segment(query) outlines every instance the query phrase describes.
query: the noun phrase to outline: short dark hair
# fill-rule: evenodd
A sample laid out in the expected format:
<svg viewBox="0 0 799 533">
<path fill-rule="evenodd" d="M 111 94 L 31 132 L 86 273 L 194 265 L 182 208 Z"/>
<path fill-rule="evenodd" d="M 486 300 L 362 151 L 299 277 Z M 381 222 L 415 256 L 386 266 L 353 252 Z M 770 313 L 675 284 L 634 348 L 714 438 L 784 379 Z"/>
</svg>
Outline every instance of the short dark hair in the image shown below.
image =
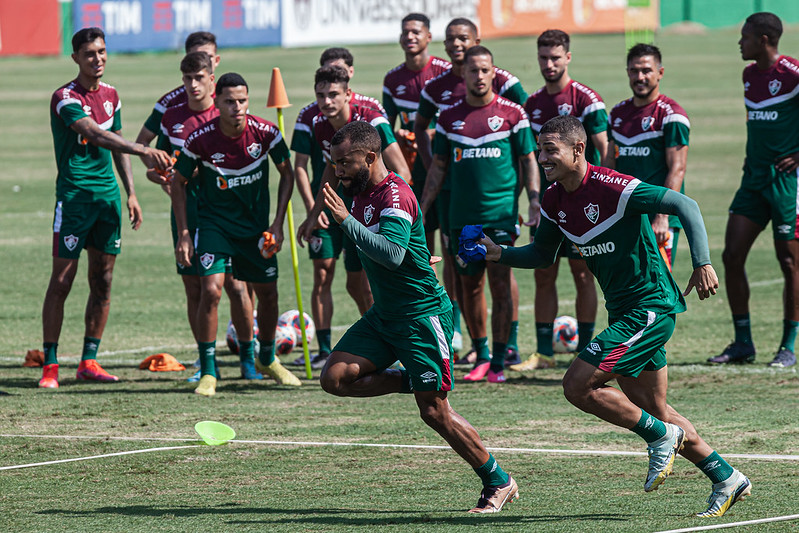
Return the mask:
<svg viewBox="0 0 799 533">
<path fill-rule="evenodd" d="M 459 17 L 451 20 L 447 25 L 445 31 L 451 27 L 460 25 L 469 27 L 476 37 L 478 34 L 478 29 L 476 25 L 470 19 L 463 17 Z"/>
<path fill-rule="evenodd" d="M 243 86 L 248 89 L 247 83 L 241 75 L 234 72 L 226 73 L 219 77 L 216 83 L 216 94 L 219 95 L 224 88 L 231 88 L 241 86 Z"/>
<path fill-rule="evenodd" d="M 491 59 L 493 65 L 493 55 L 488 48 L 481 45 L 477 45 L 468 49 L 464 54 L 464 63 L 471 57 L 475 56 L 479 56 L 488 55 Z"/>
<path fill-rule="evenodd" d="M 412 21 L 417 21 L 421 22 L 425 27 L 429 29 L 430 25 L 430 19 L 425 15 L 421 13 L 410 13 L 404 17 L 401 22 L 401 25 L 403 25 L 407 22 Z"/>
<path fill-rule="evenodd" d="M 188 53 L 191 48 L 211 44 L 216 50 L 217 46 L 216 37 L 213 33 L 205 31 L 199 31 L 190 34 L 185 41 L 185 51 Z"/>
<path fill-rule="evenodd" d="M 637 43 L 628 50 L 627 57 L 627 64 L 629 64 L 631 60 L 642 57 L 649 56 L 653 56 L 659 66 L 662 64 L 662 60 L 661 53 L 658 47 L 651 44 L 641 43 Z"/>
<path fill-rule="evenodd" d="M 321 83 L 326 83 L 333 84 L 338 83 L 348 86 L 349 78 L 347 70 L 340 66 L 334 65 L 336 66 L 321 67 L 316 71 L 314 81 L 314 87 Z"/>
<path fill-rule="evenodd" d="M 354 57 L 348 49 L 340 47 L 332 47 L 325 50 L 320 57 L 320 66 L 324 66 L 327 61 L 343 60 L 347 66 L 352 67 L 354 63 Z"/>
<path fill-rule="evenodd" d="M 346 124 L 335 133 L 331 140 L 331 145 L 335 146 L 349 140 L 353 148 L 357 149 L 361 149 L 367 152 L 373 152 L 379 154 L 381 150 L 381 138 L 375 127 L 367 122 L 357 120 Z"/>
<path fill-rule="evenodd" d="M 778 16 L 769 12 L 758 12 L 748 16 L 744 24 L 749 24 L 754 33 L 758 35 L 766 35 L 770 45 L 777 46 L 783 31 L 782 22 Z"/>
<path fill-rule="evenodd" d="M 213 65 L 210 56 L 204 52 L 195 51 L 197 52 L 191 52 L 185 55 L 180 64 L 180 69 L 183 74 L 197 73 L 205 69 L 209 74 L 213 72 Z"/>
<path fill-rule="evenodd" d="M 537 48 L 546 47 L 562 46 L 568 53 L 570 44 L 570 35 L 563 31 L 556 29 L 548 29 L 539 36 L 537 40 Z"/>
<path fill-rule="evenodd" d="M 80 49 L 82 45 L 92 42 L 98 38 L 105 40 L 105 35 L 102 29 L 95 27 L 89 27 L 87 28 L 83 28 L 77 31 L 73 36 L 71 42 L 74 53 L 77 53 Z"/>
<path fill-rule="evenodd" d="M 573 144 L 580 142 L 587 143 L 587 136 L 585 130 L 581 122 L 576 117 L 569 115 L 560 115 L 551 119 L 544 124 L 539 133 L 539 137 L 544 134 L 557 134 L 562 141 L 569 142 Z"/>
</svg>

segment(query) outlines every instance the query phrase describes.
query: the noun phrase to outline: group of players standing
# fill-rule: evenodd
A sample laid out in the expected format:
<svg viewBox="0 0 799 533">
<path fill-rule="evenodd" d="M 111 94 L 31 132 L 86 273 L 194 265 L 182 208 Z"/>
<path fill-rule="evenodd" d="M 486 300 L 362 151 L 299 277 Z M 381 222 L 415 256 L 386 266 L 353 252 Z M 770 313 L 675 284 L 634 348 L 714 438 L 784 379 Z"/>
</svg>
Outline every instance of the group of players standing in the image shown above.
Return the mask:
<svg viewBox="0 0 799 533">
<path fill-rule="evenodd" d="M 476 26 L 467 19 L 453 19 L 446 28 L 444 45 L 452 63 L 429 55 L 429 19 L 418 13 L 403 18 L 400 42 L 407 60 L 385 76 L 383 109 L 377 101 L 352 92 L 353 58 L 345 49 L 327 49 L 314 78 L 316 101 L 300 111 L 291 146 L 296 155 L 293 170 L 287 146 L 275 125 L 249 114 L 247 82 L 235 72 L 213 78 L 218 57 L 212 34 L 190 35 L 181 67 L 184 85 L 162 98 L 134 144 L 112 133 L 120 131 L 118 95 L 100 80 L 106 58 L 104 37 L 98 28 L 81 29 L 72 39 L 79 77 L 53 94 L 53 131 L 59 169 L 52 276 L 43 311 L 45 364 L 40 387 L 58 387 L 57 340 L 80 249 L 88 248 L 90 292 L 79 380 L 117 381 L 94 360 L 108 311 L 113 260 L 119 249 L 119 196 L 110 163 L 112 155 L 128 194 L 128 211 L 135 230 L 142 221 L 126 154 L 140 155 L 150 170 L 147 176 L 171 194 L 177 264 L 187 293 L 189 319 L 200 353 L 197 394 L 216 394 L 215 335 L 222 288 L 230 295 L 232 319 L 239 333 L 242 378 L 261 379 L 263 373 L 288 386 L 301 383 L 275 359 L 273 334 L 277 320 L 276 254 L 283 242 L 283 221 L 295 178 L 308 214 L 296 237 L 309 243 L 314 266 L 313 313 L 318 326 L 320 350 L 314 359 L 324 390 L 344 397 L 413 392 L 422 416 L 476 471 L 485 486 L 474 512 L 496 512 L 518 495 L 518 487 L 484 448 L 475 430 L 448 405 L 453 347 L 458 349 L 461 308 L 476 356 L 466 381 L 504 382 L 504 366 L 517 370 L 553 367 L 552 326 L 557 308 L 557 254 L 567 256 L 576 283 L 580 352 L 563 380 L 567 399 L 581 409 L 638 434 L 648 442 L 651 463 L 644 490 L 655 490 L 670 473 L 676 452 L 693 461 L 714 483 L 709 508 L 700 516 L 719 516 L 751 491 L 751 483 L 704 442 L 690 423 L 666 403 L 665 345 L 685 304 L 669 274 L 681 226 L 685 224 L 695 270 L 686 293 L 696 287 L 700 300 L 714 294 L 719 283 L 711 266 L 704 227 L 697 205 L 679 193 L 685 173 L 690 124 L 684 109 L 658 91 L 663 69 L 658 48 L 640 43 L 629 50 L 626 65 L 633 97 L 615 106 L 608 117 L 601 97 L 568 75 L 569 36 L 551 29 L 538 38 L 538 59 L 546 85 L 528 97 L 515 76 L 495 66 L 492 53 L 480 44 Z M 797 149 L 796 135 L 784 135 L 799 109 L 799 63 L 776 52 L 782 25 L 773 14 L 757 13 L 746 20 L 740 41 L 743 58 L 756 60 L 744 73 L 749 132 L 744 182 L 732 205 L 724 258 L 738 295 L 730 294 L 737 340 L 711 362 L 752 361 L 755 352 L 748 330 L 748 294 L 729 263 L 742 267 L 755 236 L 773 220 L 777 252 L 786 274 L 785 334 L 772 366 L 794 365 L 793 344 L 799 324 L 795 302 Z M 522 364 L 516 346 L 519 295 L 511 267 L 536 268 L 536 354 Z M 340 250 L 344 249 L 347 287 L 363 316 L 331 350 L 330 328 L 333 305 L 330 286 Z M 520 234 L 518 196 L 523 187 L 528 200 L 528 226 L 539 228 L 528 247 L 512 250 Z M 597 297 L 592 273 L 596 274 L 608 302 L 611 326 L 594 338 Z M 269 225 L 268 154 L 280 174 L 275 215 Z M 482 246 L 482 261 L 461 253 L 467 232 L 475 223 L 483 226 L 471 240 Z M 440 230 L 446 292 L 436 283 L 434 230 Z M 493 357 L 488 350 L 485 276 L 492 292 Z M 259 348 L 252 337 L 253 293 L 258 296 Z M 539 169 L 554 183 L 544 200 Z M 641 286 L 619 284 L 629 268 Z M 612 229 L 616 241 L 595 241 Z M 146 147 L 159 132 L 158 150 Z M 621 391 L 605 385 L 617 378 Z"/>
</svg>

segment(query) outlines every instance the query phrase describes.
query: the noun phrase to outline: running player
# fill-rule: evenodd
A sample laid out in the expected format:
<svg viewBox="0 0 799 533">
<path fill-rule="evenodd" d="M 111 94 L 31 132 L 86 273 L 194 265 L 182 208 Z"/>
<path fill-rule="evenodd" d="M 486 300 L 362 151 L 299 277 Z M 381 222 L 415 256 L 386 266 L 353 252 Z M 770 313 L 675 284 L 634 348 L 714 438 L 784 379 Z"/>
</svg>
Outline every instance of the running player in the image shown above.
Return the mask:
<svg viewBox="0 0 799 533">
<path fill-rule="evenodd" d="M 251 284 L 258 297 L 259 336 L 260 346 L 255 368 L 284 385 L 298 386 L 302 383 L 275 359 L 274 335 L 278 319 L 277 266 L 276 254 L 283 242 L 282 226 L 293 187 L 293 177 L 288 150 L 278 129 L 274 124 L 248 113 L 248 85 L 237 73 L 227 73 L 217 80 L 215 102 L 219 116 L 199 126 L 187 139 L 176 164 L 171 194 L 178 232 L 177 261 L 183 267 L 191 267 L 193 259 L 198 260 L 201 279 L 200 305 L 197 309 L 198 343 L 201 367 L 201 377 L 195 393 L 212 397 L 216 391 L 215 352 L 218 308 L 228 259 L 232 259 L 233 276 Z M 186 181 L 197 190 L 198 214 L 196 235 L 190 235 L 186 215 Z M 268 187 L 268 154 L 280 173 L 274 221 L 269 226 L 270 198 Z M 252 331 L 252 304 L 249 298 L 241 320 L 246 323 L 241 332 Z"/>
<path fill-rule="evenodd" d="M 118 381 L 117 377 L 106 372 L 96 360 L 98 348 L 107 322 L 110 304 L 110 292 L 115 260 L 121 246 L 121 204 L 119 188 L 114 175 L 114 165 L 127 194 L 127 209 L 132 228 L 138 230 L 142 222 L 142 211 L 135 193 L 129 154 L 150 157 L 158 168 L 163 170 L 171 166 L 169 154 L 124 139 L 121 135 L 120 99 L 115 88 L 101 81 L 107 60 L 107 53 L 104 32 L 98 27 L 80 29 L 72 38 L 72 59 L 78 66 L 78 77 L 55 91 L 51 99 L 50 113 L 57 168 L 56 197 L 53 230 L 53 254 L 52 271 L 42 310 L 44 365 L 39 387 L 54 388 L 59 387 L 57 349 L 64 316 L 64 303 L 71 290 L 78 266 L 81 251 L 86 248 L 89 260 L 88 273 L 89 295 L 85 313 L 85 334 L 81 360 L 77 372 L 77 379 L 110 382 Z"/>
<path fill-rule="evenodd" d="M 335 182 L 340 180 L 346 193 L 354 196 L 351 215 L 344 202 L 329 183 L 323 187 L 324 201 L 348 238 L 355 242 L 373 289 L 375 305 L 348 330 L 336 346 L 322 372 L 320 383 L 326 392 L 339 396 L 369 397 L 395 393 L 413 393 L 423 421 L 437 432 L 477 473 L 484 486 L 477 504 L 470 513 L 498 513 L 506 503 L 518 497 L 518 486 L 485 448 L 476 430 L 450 406 L 446 396 L 452 387 L 450 363 L 452 355 L 451 340 L 453 328 L 449 301 L 431 266 L 418 204 L 411 189 L 403 179 L 387 169 L 381 157 L 381 135 L 366 122 L 353 121 L 339 129 L 331 140 L 331 156 L 335 166 Z M 395 370 L 388 368 L 396 361 L 401 361 L 403 369 Z"/>
<path fill-rule="evenodd" d="M 742 181 L 730 207 L 723 256 L 725 271 L 725 282 L 735 333 L 735 340 L 719 354 L 707 360 L 714 364 L 754 362 L 756 352 L 751 333 L 749 307 L 749 287 L 745 270 L 745 263 L 754 241 L 771 220 L 775 251 L 786 282 L 783 294 L 783 333 L 777 353 L 768 366 L 789 367 L 796 364 L 795 341 L 799 327 L 799 240 L 797 190 L 799 178 L 799 79 L 799 60 L 780 54 L 777 48 L 783 27 L 780 19 L 772 13 L 761 12 L 749 16 L 742 28 L 739 43 L 742 59 L 754 61 L 743 71 L 744 99 L 747 112 L 747 142 Z"/>
<path fill-rule="evenodd" d="M 457 243 L 461 230 L 464 226 L 483 222 L 488 233 L 499 243 L 513 245 L 518 213 L 517 186 L 520 181 L 525 185 L 530 204 L 530 211 L 537 214 L 540 185 L 534 153 L 535 147 L 527 116 L 522 107 L 494 93 L 492 88 L 495 75 L 492 53 L 486 48 L 478 45 L 468 49 L 464 55 L 463 74 L 467 91 L 464 100 L 441 113 L 436 129 L 435 154 L 423 196 L 423 205 L 429 205 L 438 192 L 447 174 L 451 181 L 451 201 L 454 208 L 449 211 L 450 242 Z M 492 297 L 492 320 L 493 356 L 489 358 L 487 349 L 478 351 L 474 369 L 463 379 L 471 381 L 505 382 L 504 366 L 512 314 L 510 268 L 494 263 L 479 262 L 458 269 L 461 282 L 464 317 L 476 347 L 488 345 L 486 328 L 487 310 L 484 288 L 486 272 Z"/>
<path fill-rule="evenodd" d="M 735 503 L 751 493 L 751 481 L 731 466 L 699 436 L 692 423 L 667 403 L 668 375 L 665 346 L 674 331 L 676 314 L 686 310 L 685 297 L 695 288 L 700 301 L 716 293 L 719 281 L 712 266 L 703 220 L 697 203 L 676 191 L 642 182 L 633 177 L 586 162 L 587 135 L 578 119 L 567 115 L 554 118 L 544 125 L 539 133 L 540 161 L 551 184 L 543 198 L 541 221 L 532 244 L 518 249 L 496 245 L 487 238 L 480 241 L 486 248 L 485 259 L 518 268 L 542 268 L 556 260 L 558 248 L 570 242 L 578 246 L 603 290 L 610 324 L 581 351 L 563 378 L 564 396 L 578 408 L 615 425 L 633 431 L 648 443 L 649 469 L 643 489 L 648 492 L 657 489 L 671 472 L 677 452 L 696 465 L 713 483 L 707 509 L 697 516 L 720 517 Z M 647 215 L 660 211 L 678 215 L 687 234 L 694 270 L 682 295 L 660 253 Z M 614 378 L 620 388 L 607 385 Z"/>
<path fill-rule="evenodd" d="M 429 30 L 430 22 L 428 17 L 420 13 L 411 13 L 403 18 L 399 42 L 405 54 L 405 61 L 388 72 L 384 78 L 383 91 L 383 102 L 390 122 L 411 171 L 410 183 L 416 197 L 420 201 L 426 175 L 426 170 L 420 158 L 416 158 L 416 144 L 413 126 L 422 90 L 427 82 L 452 67 L 448 61 L 430 55 L 428 48 L 432 36 Z M 426 238 L 431 255 L 435 250 L 435 231 L 438 227 L 438 218 L 434 209 L 425 219 Z M 435 134 L 432 127 L 425 131 L 430 135 Z"/>
<path fill-rule="evenodd" d="M 421 94 L 414 124 L 414 133 L 418 148 L 417 153 L 425 168 L 429 172 L 433 156 L 430 139 L 425 133 L 438 113 L 461 101 L 467 95 L 463 79 L 464 52 L 480 43 L 477 26 L 467 18 L 455 18 L 449 22 L 445 30 L 444 46 L 452 64 L 451 68 L 427 83 Z M 444 284 L 453 306 L 455 329 L 453 345 L 457 353 L 462 346 L 460 327 L 460 306 L 461 290 L 459 278 L 456 274 L 454 257 L 450 252 L 449 234 L 451 229 L 449 225 L 450 181 L 446 179 L 437 197 L 430 197 L 430 204 L 420 204 L 425 219 L 435 203 L 435 212 L 438 216 L 442 243 L 442 254 L 444 261 Z M 527 95 L 517 77 L 496 66 L 492 88 L 493 92 L 511 101 L 521 105 L 526 101 Z M 513 315 L 508 343 L 508 353 L 507 364 L 519 363 L 519 357 L 517 344 L 518 324 L 518 287 L 511 271 L 511 286 L 513 301 Z M 479 359 L 489 358 L 487 342 L 476 345 L 472 338 L 473 350 Z M 528 214 L 537 218 L 537 212 Z"/>
<path fill-rule="evenodd" d="M 219 113 L 214 105 L 214 80 L 212 59 L 207 53 L 200 51 L 187 54 L 180 64 L 187 102 L 167 107 L 160 124 L 161 134 L 158 139 L 158 147 L 172 153 L 180 153 L 189 135 L 201 125 L 217 117 Z M 188 316 L 193 337 L 198 340 L 199 330 L 196 311 L 200 305 L 201 285 L 199 262 L 194 256 L 190 267 L 176 266 L 181 277 L 186 295 Z M 246 283 L 234 279 L 231 265 L 226 265 L 224 288 L 230 300 L 230 310 L 234 325 L 238 331 L 244 332 L 246 323 L 241 316 L 252 305 Z M 238 336 L 241 374 L 244 379 L 260 379 L 263 377 L 254 369 L 254 350 L 252 337 L 242 334 Z M 190 235 L 194 235 L 197 227 L 197 188 L 191 187 L 186 190 L 186 206 L 187 222 Z M 177 230 L 174 213 L 171 213 L 173 247 L 177 246 Z M 189 381 L 200 381 L 200 370 Z M 169 194 L 169 182 L 163 186 Z"/>
<path fill-rule="evenodd" d="M 581 121 L 589 136 L 585 158 L 592 164 L 599 165 L 607 152 L 607 115 L 604 103 L 599 95 L 590 88 L 571 79 L 568 72 L 568 65 L 571 59 L 569 34 L 559 30 L 547 30 L 540 35 L 537 41 L 538 61 L 545 85 L 529 97 L 525 105 L 536 138 L 544 123 L 555 116 L 564 115 L 575 116 Z M 518 365 L 510 366 L 511 370 L 520 371 L 554 367 L 553 333 L 554 321 L 558 312 L 558 296 L 556 283 L 560 258 L 550 267 L 536 270 L 534 274 L 536 286 L 535 299 L 535 313 L 537 348 L 528 360 Z M 597 296 L 594 280 L 584 260 L 573 246 L 563 246 L 560 255 L 567 257 L 576 288 L 576 316 L 578 324 L 578 352 L 582 349 L 593 336 L 597 307 Z"/>
<path fill-rule="evenodd" d="M 317 328 L 316 335 L 320 351 L 311 358 L 312 368 L 321 368 L 331 350 L 331 324 L 334 306 L 331 291 L 337 259 L 344 248 L 344 265 L 346 272 L 346 288 L 362 315 L 372 304 L 372 296 L 367 279 L 352 243 L 344 238 L 337 224 L 330 222 L 326 212 L 322 215 L 327 219 L 328 227 L 315 228 L 309 244 L 309 256 L 313 263 L 314 277 L 311 299 L 311 311 Z M 313 120 L 320 112 L 319 102 L 315 101 L 301 109 L 297 118 L 291 142 L 291 150 L 295 152 L 294 167 L 296 185 L 308 214 L 312 210 L 326 164 L 321 149 L 313 138 Z M 346 48 L 328 48 L 320 56 L 320 67 L 338 66 L 345 69 L 351 80 L 354 73 L 354 58 Z M 351 102 L 358 107 L 369 107 L 385 114 L 382 106 L 378 100 L 352 91 Z M 291 364 L 304 366 L 304 356 L 300 356 Z M 309 179 L 308 166 L 310 161 L 313 180 Z"/>
<path fill-rule="evenodd" d="M 659 85 L 664 73 L 660 51 L 656 46 L 640 43 L 629 49 L 627 56 L 627 72 L 633 97 L 622 101 L 613 108 L 609 117 L 609 145 L 604 165 L 625 174 L 638 176 L 644 182 L 666 187 L 679 192 L 684 192 L 684 180 L 687 160 L 690 122 L 684 109 L 672 99 L 660 93 Z M 652 216 L 651 222 L 656 239 L 665 255 L 670 269 L 673 264 L 681 225 L 677 217 L 659 213 Z"/>
</svg>

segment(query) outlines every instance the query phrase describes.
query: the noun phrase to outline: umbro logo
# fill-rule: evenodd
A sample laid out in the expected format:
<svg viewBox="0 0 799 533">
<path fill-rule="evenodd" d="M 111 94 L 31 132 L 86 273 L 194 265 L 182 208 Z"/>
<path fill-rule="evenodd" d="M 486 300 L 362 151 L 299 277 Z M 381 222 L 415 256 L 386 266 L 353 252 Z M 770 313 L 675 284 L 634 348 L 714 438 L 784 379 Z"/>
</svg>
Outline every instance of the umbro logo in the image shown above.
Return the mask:
<svg viewBox="0 0 799 533">
<path fill-rule="evenodd" d="M 600 350 L 601 349 L 599 344 L 595 342 L 591 342 L 587 348 L 588 351 L 593 354 L 597 354 Z"/>
<path fill-rule="evenodd" d="M 184 125 L 181 123 L 176 123 L 172 128 L 173 133 L 181 133 L 184 129 Z"/>
<path fill-rule="evenodd" d="M 452 123 L 452 129 L 455 130 L 462 130 L 465 126 L 465 122 L 461 120 L 456 120 L 456 121 Z"/>
<path fill-rule="evenodd" d="M 218 152 L 211 155 L 211 160 L 212 164 L 217 164 L 221 162 L 224 162 L 225 156 L 226 155 Z"/>
<path fill-rule="evenodd" d="M 708 472 L 713 470 L 721 466 L 721 463 L 718 461 L 711 461 L 711 462 L 704 466 L 702 470 L 705 472 Z"/>
<path fill-rule="evenodd" d="M 620 126 L 622 122 L 622 118 L 618 117 L 614 120 L 614 125 L 612 125 L 616 128 Z"/>
<path fill-rule="evenodd" d="M 403 85 L 400 85 L 396 87 L 396 93 L 397 95 L 401 95 L 405 93 L 406 89 L 407 88 Z"/>
<path fill-rule="evenodd" d="M 567 216 L 565 212 L 561 210 L 561 211 L 558 212 L 559 222 L 562 223 L 566 223 L 566 216 Z"/>
<path fill-rule="evenodd" d="M 778 233 L 783 234 L 789 234 L 791 231 L 791 226 L 786 224 L 782 224 L 784 225 L 780 225 L 777 227 Z"/>
<path fill-rule="evenodd" d="M 436 373 L 431 371 L 428 371 L 420 375 L 420 379 L 421 378 L 423 383 L 429 383 L 436 382 L 438 377 Z"/>
<path fill-rule="evenodd" d="M 441 99 L 444 100 L 448 100 L 450 99 L 452 95 L 452 91 L 446 90 L 441 93 Z"/>
</svg>

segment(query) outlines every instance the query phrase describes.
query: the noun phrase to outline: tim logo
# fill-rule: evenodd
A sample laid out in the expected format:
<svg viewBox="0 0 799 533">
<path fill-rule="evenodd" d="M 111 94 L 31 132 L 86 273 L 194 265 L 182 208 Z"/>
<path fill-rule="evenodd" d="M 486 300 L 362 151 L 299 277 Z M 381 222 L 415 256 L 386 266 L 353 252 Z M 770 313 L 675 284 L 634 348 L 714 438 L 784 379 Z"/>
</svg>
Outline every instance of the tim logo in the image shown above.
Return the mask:
<svg viewBox="0 0 799 533">
<path fill-rule="evenodd" d="M 566 115 L 570 115 L 572 113 L 573 107 L 572 105 L 567 103 L 563 103 L 558 106 L 558 114 L 562 116 Z"/>
<path fill-rule="evenodd" d="M 776 79 L 772 80 L 768 83 L 768 87 L 769 91 L 772 96 L 776 95 L 780 90 L 782 85 L 780 80 Z"/>
<path fill-rule="evenodd" d="M 207 269 L 211 267 L 214 262 L 215 256 L 214 258 L 214 254 L 206 253 L 200 257 L 201 266 L 202 265 L 204 269 Z"/>
<path fill-rule="evenodd" d="M 595 225 L 597 221 L 599 216 L 599 206 L 595 204 L 590 203 L 584 208 L 584 212 L 587 218 Z"/>
<path fill-rule="evenodd" d="M 373 205 L 369 203 L 364 209 L 364 220 L 366 224 L 370 223 L 373 217 L 374 209 L 375 209 Z"/>
<path fill-rule="evenodd" d="M 64 243 L 68 250 L 73 251 L 76 247 L 79 241 L 79 238 L 71 234 L 72 235 L 65 236 L 64 239 Z"/>
<path fill-rule="evenodd" d="M 643 131 L 647 131 L 648 130 L 653 126 L 654 122 L 654 118 L 651 116 L 646 116 L 648 117 L 644 117 L 641 121 L 641 126 Z"/>
<path fill-rule="evenodd" d="M 259 143 L 253 143 L 247 147 L 247 152 L 253 159 L 257 159 L 261 155 L 262 151 L 262 145 Z"/>
<path fill-rule="evenodd" d="M 489 128 L 494 132 L 498 131 L 504 123 L 504 119 L 500 117 L 495 115 L 496 116 L 488 117 L 487 121 Z"/>
</svg>

